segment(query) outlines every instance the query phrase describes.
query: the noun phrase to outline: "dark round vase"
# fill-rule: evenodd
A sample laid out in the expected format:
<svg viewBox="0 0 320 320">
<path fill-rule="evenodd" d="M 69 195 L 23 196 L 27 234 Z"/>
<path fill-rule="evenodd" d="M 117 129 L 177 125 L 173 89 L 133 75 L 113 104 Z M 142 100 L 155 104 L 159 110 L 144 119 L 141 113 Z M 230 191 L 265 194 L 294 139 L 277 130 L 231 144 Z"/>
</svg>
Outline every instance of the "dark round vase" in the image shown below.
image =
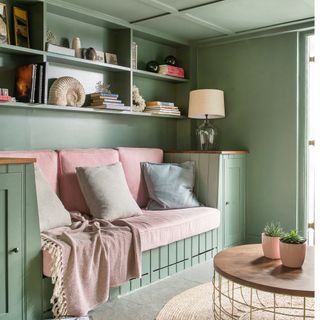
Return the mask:
<svg viewBox="0 0 320 320">
<path fill-rule="evenodd" d="M 146 66 L 146 70 L 152 72 L 157 73 L 159 69 L 159 64 L 155 61 L 151 61 L 149 62 L 148 62 Z"/>
<path fill-rule="evenodd" d="M 177 65 L 177 61 L 175 57 L 171 55 L 170 55 L 166 57 L 164 61 L 165 61 L 165 64 L 175 66 Z"/>
</svg>

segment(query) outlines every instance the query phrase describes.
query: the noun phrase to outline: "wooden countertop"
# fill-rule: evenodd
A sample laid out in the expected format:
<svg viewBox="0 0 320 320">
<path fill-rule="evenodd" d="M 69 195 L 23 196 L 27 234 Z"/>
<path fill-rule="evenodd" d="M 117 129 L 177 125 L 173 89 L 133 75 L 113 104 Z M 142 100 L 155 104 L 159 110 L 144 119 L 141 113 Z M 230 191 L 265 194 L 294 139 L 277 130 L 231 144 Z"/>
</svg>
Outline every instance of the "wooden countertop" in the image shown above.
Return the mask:
<svg viewBox="0 0 320 320">
<path fill-rule="evenodd" d="M 169 151 L 165 151 L 165 153 L 189 153 L 212 154 L 247 154 L 250 152 L 246 150 L 233 150 L 235 151 L 229 150 L 231 151 L 223 150 L 212 150 L 208 151 L 204 150 L 167 150 Z"/>
<path fill-rule="evenodd" d="M 222 251 L 214 257 L 214 268 L 219 274 L 228 279 L 242 285 L 269 292 L 295 296 L 314 297 L 314 247 L 307 247 L 306 258 L 302 267 L 298 269 L 292 269 L 283 266 L 280 259 L 276 260 L 272 260 L 264 257 L 261 244 L 250 244 L 229 248 Z"/>
<path fill-rule="evenodd" d="M 32 158 L 9 158 L 0 157 L 0 165 L 17 164 L 24 164 L 35 163 L 36 161 L 36 159 Z"/>
</svg>

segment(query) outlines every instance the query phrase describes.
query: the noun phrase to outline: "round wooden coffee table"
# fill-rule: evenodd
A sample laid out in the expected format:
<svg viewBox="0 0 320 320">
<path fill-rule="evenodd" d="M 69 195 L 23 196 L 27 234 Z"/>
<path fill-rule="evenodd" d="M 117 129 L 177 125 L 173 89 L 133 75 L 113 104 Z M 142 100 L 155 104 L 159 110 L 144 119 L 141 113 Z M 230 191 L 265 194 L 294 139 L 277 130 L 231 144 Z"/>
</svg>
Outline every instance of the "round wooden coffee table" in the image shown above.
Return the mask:
<svg viewBox="0 0 320 320">
<path fill-rule="evenodd" d="M 214 319 L 257 319 L 261 320 L 274 319 L 278 320 L 309 319 L 314 319 L 314 247 L 308 247 L 305 261 L 302 269 L 293 269 L 282 266 L 281 260 L 271 260 L 263 256 L 261 244 L 253 244 L 234 247 L 222 251 L 214 257 L 214 276 L 213 283 L 214 287 L 213 300 L 213 305 Z"/>
</svg>

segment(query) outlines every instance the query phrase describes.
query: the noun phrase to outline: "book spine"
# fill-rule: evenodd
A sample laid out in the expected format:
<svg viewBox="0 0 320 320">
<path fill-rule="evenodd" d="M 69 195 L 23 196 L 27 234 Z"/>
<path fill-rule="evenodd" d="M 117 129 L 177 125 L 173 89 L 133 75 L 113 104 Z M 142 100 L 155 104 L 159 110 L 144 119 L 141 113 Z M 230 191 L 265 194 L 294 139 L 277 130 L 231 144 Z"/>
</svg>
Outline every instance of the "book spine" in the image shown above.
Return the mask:
<svg viewBox="0 0 320 320">
<path fill-rule="evenodd" d="M 35 97 L 36 83 L 37 73 L 36 75 L 37 71 L 37 65 L 35 64 L 33 64 L 32 69 L 32 82 L 30 98 L 30 103 L 35 103 Z"/>
<path fill-rule="evenodd" d="M 48 62 L 44 62 L 43 64 L 42 62 L 43 68 L 43 79 L 42 90 L 43 88 L 42 95 L 42 103 L 47 104 L 48 102 Z"/>
<path fill-rule="evenodd" d="M 36 87 L 35 102 L 38 103 L 42 103 L 43 87 L 43 66 L 42 64 L 38 64 L 37 67 L 37 72 Z"/>
<path fill-rule="evenodd" d="M 147 103 L 146 101 L 146 106 L 174 106 L 174 103 L 172 102 L 155 101 L 148 101 Z"/>
</svg>

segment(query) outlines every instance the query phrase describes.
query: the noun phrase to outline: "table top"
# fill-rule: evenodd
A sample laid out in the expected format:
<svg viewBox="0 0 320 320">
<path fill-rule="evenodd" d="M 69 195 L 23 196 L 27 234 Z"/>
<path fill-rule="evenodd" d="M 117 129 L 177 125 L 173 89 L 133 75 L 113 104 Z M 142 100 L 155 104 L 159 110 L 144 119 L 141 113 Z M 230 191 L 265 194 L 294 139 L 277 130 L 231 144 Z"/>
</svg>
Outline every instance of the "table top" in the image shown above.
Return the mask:
<svg viewBox="0 0 320 320">
<path fill-rule="evenodd" d="M 314 247 L 307 247 L 306 259 L 301 269 L 293 269 L 282 266 L 281 260 L 272 260 L 264 257 L 261 244 L 251 244 L 226 249 L 217 254 L 214 258 L 214 268 L 222 276 L 239 284 L 261 290 L 270 292 L 295 296 L 314 297 Z"/>
</svg>

